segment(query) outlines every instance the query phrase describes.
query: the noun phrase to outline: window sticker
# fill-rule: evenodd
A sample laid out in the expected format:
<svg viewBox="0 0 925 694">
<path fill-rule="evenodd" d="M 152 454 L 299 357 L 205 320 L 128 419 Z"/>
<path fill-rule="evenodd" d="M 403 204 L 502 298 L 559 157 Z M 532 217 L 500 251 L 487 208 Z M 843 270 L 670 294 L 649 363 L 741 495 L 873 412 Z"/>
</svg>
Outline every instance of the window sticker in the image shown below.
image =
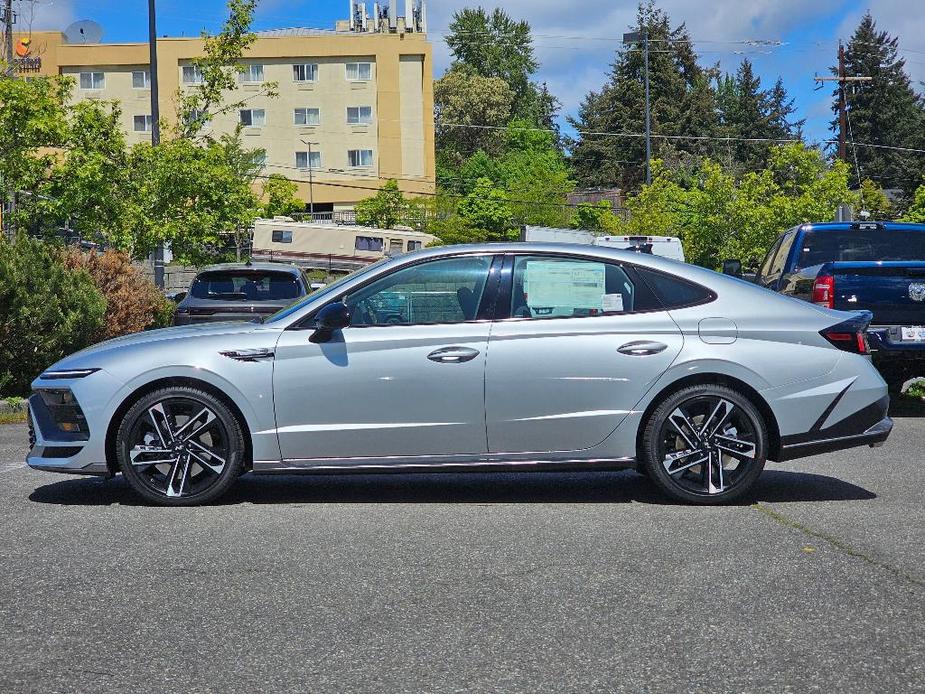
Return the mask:
<svg viewBox="0 0 925 694">
<path fill-rule="evenodd" d="M 566 315 L 572 315 L 574 310 L 602 310 L 602 297 L 605 293 L 605 267 L 602 263 L 550 261 L 529 261 L 524 273 L 524 291 L 529 306 L 533 308 L 568 309 Z M 563 315 L 562 311 L 556 309 L 552 315 Z"/>
<path fill-rule="evenodd" d="M 615 293 L 613 294 L 603 294 L 601 298 L 602 310 L 605 312 L 624 312 L 623 294 L 619 293 Z"/>
</svg>

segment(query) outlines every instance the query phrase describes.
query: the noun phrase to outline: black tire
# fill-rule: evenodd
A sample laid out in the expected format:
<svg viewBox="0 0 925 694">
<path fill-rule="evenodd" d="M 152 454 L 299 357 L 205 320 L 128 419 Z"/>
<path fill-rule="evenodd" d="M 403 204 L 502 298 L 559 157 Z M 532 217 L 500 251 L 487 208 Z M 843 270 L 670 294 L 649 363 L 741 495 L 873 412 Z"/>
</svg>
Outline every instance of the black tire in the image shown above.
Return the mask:
<svg viewBox="0 0 925 694">
<path fill-rule="evenodd" d="M 762 472 L 768 455 L 768 441 L 767 426 L 761 413 L 748 397 L 730 387 L 709 384 L 691 386 L 670 394 L 656 408 L 645 423 L 641 444 L 640 461 L 648 476 L 661 490 L 674 499 L 695 504 L 720 504 L 734 500 L 747 492 Z"/>
<path fill-rule="evenodd" d="M 225 404 L 211 393 L 189 387 L 170 387 L 147 394 L 134 403 L 122 419 L 116 437 L 116 449 L 119 466 L 133 490 L 149 502 L 170 506 L 190 506 L 208 503 L 222 496 L 244 470 L 245 437 L 241 424 Z"/>
</svg>

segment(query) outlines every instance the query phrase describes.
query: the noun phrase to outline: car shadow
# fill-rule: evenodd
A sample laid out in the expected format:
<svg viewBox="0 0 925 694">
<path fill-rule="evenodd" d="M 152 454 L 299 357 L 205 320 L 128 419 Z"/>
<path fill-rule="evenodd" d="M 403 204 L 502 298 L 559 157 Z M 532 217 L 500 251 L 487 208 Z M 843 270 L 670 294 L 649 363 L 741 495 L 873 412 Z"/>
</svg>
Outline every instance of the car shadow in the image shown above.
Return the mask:
<svg viewBox="0 0 925 694">
<path fill-rule="evenodd" d="M 498 473 L 434 473 L 426 474 L 244 476 L 215 505 L 259 504 L 363 503 L 425 504 L 580 503 L 641 503 L 665 505 L 677 504 L 662 495 L 648 479 L 631 470 L 618 472 Z M 828 476 L 803 472 L 772 470 L 765 471 L 752 490 L 739 504 L 746 505 L 756 501 L 777 502 L 807 502 L 876 499 L 876 494 L 853 484 Z M 69 479 L 40 486 L 28 498 L 37 503 L 81 506 L 104 505 L 145 505 L 121 477 L 110 480 L 95 478 Z"/>
<path fill-rule="evenodd" d="M 925 416 L 925 402 L 914 398 L 902 395 L 892 395 L 889 410 L 889 415 L 894 418 L 915 418 Z"/>
</svg>

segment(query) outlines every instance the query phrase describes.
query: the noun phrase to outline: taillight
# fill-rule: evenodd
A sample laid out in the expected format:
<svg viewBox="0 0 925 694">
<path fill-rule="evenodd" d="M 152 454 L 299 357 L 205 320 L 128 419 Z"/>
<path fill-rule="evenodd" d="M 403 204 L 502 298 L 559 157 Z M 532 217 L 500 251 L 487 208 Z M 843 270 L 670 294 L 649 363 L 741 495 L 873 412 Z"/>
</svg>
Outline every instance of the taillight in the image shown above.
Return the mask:
<svg viewBox="0 0 925 694">
<path fill-rule="evenodd" d="M 823 330 L 819 332 L 827 341 L 839 349 L 856 354 L 870 354 L 870 348 L 867 340 L 866 331 L 870 319 L 852 319 Z"/>
<path fill-rule="evenodd" d="M 811 302 L 815 304 L 829 308 L 834 308 L 834 301 L 835 285 L 834 276 L 830 275 L 820 275 L 815 280 L 813 285 Z"/>
</svg>

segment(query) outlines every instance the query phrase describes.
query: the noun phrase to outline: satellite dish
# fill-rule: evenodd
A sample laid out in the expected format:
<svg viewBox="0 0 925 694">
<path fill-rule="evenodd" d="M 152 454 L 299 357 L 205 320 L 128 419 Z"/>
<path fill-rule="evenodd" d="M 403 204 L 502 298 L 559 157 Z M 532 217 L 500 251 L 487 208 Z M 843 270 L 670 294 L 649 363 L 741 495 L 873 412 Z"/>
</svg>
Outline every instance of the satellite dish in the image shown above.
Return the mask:
<svg viewBox="0 0 925 694">
<path fill-rule="evenodd" d="M 71 44 L 94 44 L 99 43 L 103 35 L 103 27 L 98 23 L 91 20 L 79 20 L 68 26 L 64 33 L 66 43 Z"/>
</svg>

